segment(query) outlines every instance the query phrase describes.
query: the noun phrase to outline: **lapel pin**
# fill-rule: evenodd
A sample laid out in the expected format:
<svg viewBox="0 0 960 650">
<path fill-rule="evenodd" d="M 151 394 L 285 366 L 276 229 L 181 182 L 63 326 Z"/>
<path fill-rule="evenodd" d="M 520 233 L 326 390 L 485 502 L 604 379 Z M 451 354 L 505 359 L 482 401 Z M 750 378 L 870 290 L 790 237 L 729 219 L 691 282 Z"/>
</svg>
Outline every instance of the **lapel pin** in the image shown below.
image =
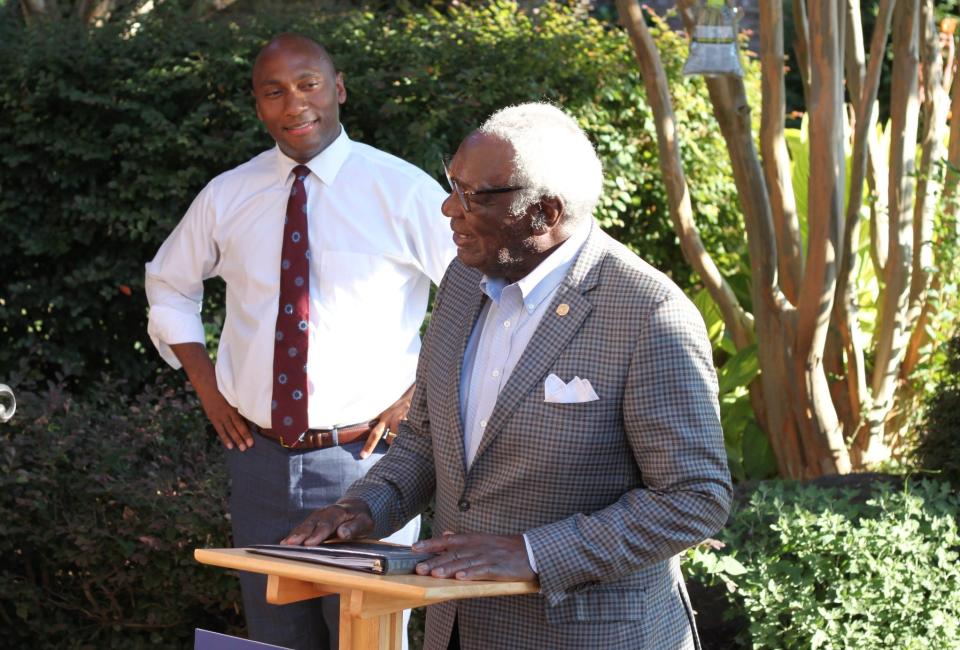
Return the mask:
<svg viewBox="0 0 960 650">
<path fill-rule="evenodd" d="M 565 303 L 562 303 L 556 307 L 556 315 L 563 317 L 569 313 L 569 305 Z"/>
</svg>

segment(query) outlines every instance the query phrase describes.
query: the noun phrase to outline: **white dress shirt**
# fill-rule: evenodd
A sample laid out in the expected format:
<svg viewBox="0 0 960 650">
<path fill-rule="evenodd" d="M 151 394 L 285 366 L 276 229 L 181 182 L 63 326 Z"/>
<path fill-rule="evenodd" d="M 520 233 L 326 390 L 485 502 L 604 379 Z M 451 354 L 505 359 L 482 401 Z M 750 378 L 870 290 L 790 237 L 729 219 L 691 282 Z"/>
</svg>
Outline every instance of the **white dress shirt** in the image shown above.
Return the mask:
<svg viewBox="0 0 960 650">
<path fill-rule="evenodd" d="M 419 332 L 427 304 L 431 280 L 438 283 L 456 251 L 449 227 L 439 208 L 448 194 L 422 170 L 396 157 L 349 139 L 342 128 L 339 137 L 306 165 L 312 170 L 306 181 L 310 255 L 310 306 L 308 364 L 308 412 L 310 429 L 363 422 L 381 413 L 413 383 L 420 345 Z M 226 283 L 226 312 L 216 362 L 217 383 L 226 400 L 248 419 L 262 427 L 271 427 L 272 370 L 284 217 L 296 163 L 276 147 L 215 178 L 200 192 L 179 224 L 146 267 L 146 290 L 150 307 L 148 333 L 164 359 L 176 368 L 180 366 L 169 344 L 206 341 L 200 314 L 204 280 L 219 275 Z"/>
</svg>

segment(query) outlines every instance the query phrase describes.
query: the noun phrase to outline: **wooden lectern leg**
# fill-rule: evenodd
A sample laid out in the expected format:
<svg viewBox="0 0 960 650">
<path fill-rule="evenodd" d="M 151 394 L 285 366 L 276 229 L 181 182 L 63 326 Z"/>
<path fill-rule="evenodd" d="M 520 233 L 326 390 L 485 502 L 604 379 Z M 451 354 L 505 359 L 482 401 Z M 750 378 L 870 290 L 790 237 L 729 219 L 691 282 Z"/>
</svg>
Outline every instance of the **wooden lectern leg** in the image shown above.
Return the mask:
<svg viewBox="0 0 960 650">
<path fill-rule="evenodd" d="M 370 617 L 362 618 L 364 603 L 364 592 L 360 590 L 352 590 L 341 593 L 340 605 L 340 637 L 339 644 L 340 650 L 401 650 L 402 625 L 402 610 L 385 613 Z"/>
<path fill-rule="evenodd" d="M 273 575 L 268 575 L 266 601 L 271 604 L 282 605 L 311 599 L 331 594 L 314 583 Z"/>
</svg>

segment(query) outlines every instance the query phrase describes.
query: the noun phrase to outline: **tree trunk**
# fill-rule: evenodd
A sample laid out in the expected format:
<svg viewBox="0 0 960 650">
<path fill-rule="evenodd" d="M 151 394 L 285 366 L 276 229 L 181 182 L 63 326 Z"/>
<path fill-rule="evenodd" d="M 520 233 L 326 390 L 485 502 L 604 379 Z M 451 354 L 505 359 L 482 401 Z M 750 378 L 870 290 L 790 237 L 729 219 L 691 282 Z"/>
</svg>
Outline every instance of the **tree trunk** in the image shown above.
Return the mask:
<svg viewBox="0 0 960 650">
<path fill-rule="evenodd" d="M 862 405 L 868 397 L 864 353 L 860 340 L 858 315 L 859 307 L 855 290 L 857 274 L 856 264 L 860 235 L 860 218 L 864 188 L 869 162 L 879 148 L 874 143 L 877 118 L 876 98 L 878 93 L 882 66 L 893 10 L 894 0 L 881 0 L 871 40 L 869 66 L 856 86 L 861 90 L 855 97 L 855 122 L 850 183 L 850 195 L 847 205 L 840 267 L 832 320 L 842 341 L 845 355 L 846 399 L 851 412 L 844 428 L 845 438 L 853 438 L 862 425 Z M 855 463 L 859 463 L 869 437 L 865 436 L 853 444 L 851 451 Z M 848 30 L 860 31 L 859 12 L 851 9 L 854 23 Z M 853 36 L 850 40 L 854 47 L 863 42 L 862 38 Z M 848 7 L 858 6 L 856 0 L 848 0 Z M 848 70 L 848 88 L 850 75 L 859 72 Z"/>
<path fill-rule="evenodd" d="M 729 154 L 747 233 L 755 332 L 762 390 L 751 393 L 772 398 L 752 401 L 758 418 L 768 432 L 781 476 L 798 478 L 845 472 L 885 456 L 884 423 L 889 419 L 897 388 L 897 371 L 914 361 L 915 352 L 903 359 L 912 320 L 924 324 L 931 255 L 931 221 L 941 190 L 930 170 L 939 156 L 946 116 L 943 73 L 932 27 L 932 0 L 881 0 L 866 68 L 858 0 L 794 0 L 799 59 L 810 113 L 807 257 L 802 260 L 788 159 L 784 144 L 783 120 L 782 17 L 778 0 L 761 0 L 761 63 L 764 102 L 760 138 L 763 166 L 755 148 L 743 80 L 729 76 L 705 78 L 711 102 Z M 662 66 L 635 0 L 617 0 L 635 49 L 657 125 L 661 167 L 668 189 L 671 214 L 686 255 L 705 278 L 729 328 L 741 338 L 747 317 L 717 277 L 695 230 L 677 148 L 675 124 Z M 860 340 L 856 282 L 863 255 L 859 231 L 865 184 L 878 196 L 870 196 L 871 236 L 869 255 L 881 284 L 870 389 Z M 876 141 L 877 96 L 890 24 L 895 35 L 889 155 Z M 854 106 L 850 201 L 845 201 L 847 179 L 843 69 Z M 923 43 L 924 135 L 920 169 L 914 169 L 920 105 L 917 80 L 921 24 L 927 26 Z M 960 119 L 951 124 L 950 159 L 960 163 Z M 680 14 L 691 33 L 691 0 L 677 0 Z M 946 194 L 955 194 L 957 174 L 948 175 Z M 954 114 L 960 114 L 960 89 L 954 89 Z M 854 432 L 858 435 L 850 451 L 845 442 Z M 828 372 L 845 379 L 830 384 Z M 923 179 L 914 198 L 914 178 Z M 922 23 L 919 1 L 925 2 Z"/>
<path fill-rule="evenodd" d="M 778 253 L 778 267 L 780 286 L 787 299 L 793 304 L 797 304 L 803 272 L 803 254 L 791 173 L 791 165 L 784 135 L 785 105 L 783 31 L 782 2 L 760 2 L 760 19 L 762 27 L 760 31 L 760 59 L 762 70 L 762 101 L 760 141 L 765 181 L 768 189 Z"/>
<path fill-rule="evenodd" d="M 841 219 L 844 203 L 845 165 L 843 122 L 843 8 L 838 8 L 834 0 L 815 0 L 809 5 L 810 47 L 810 138 L 809 142 L 810 168 L 808 207 L 808 236 L 807 263 L 798 308 L 798 324 L 795 361 L 798 375 L 803 376 L 804 403 L 808 411 L 802 422 L 806 436 L 817 448 L 819 462 L 818 473 L 829 474 L 850 471 L 849 459 L 823 365 L 823 355 L 836 285 L 838 260 L 841 237 Z"/>
<path fill-rule="evenodd" d="M 739 304 L 734 293 L 705 249 L 695 223 L 689 194 L 678 148 L 676 125 L 665 74 L 658 52 L 644 21 L 641 10 L 635 2 L 621 2 L 618 6 L 637 54 L 648 100 L 654 115 L 663 178 L 667 191 L 670 215 L 685 258 L 698 274 L 721 313 L 737 349 L 743 349 L 753 343 L 753 322 Z"/>
<path fill-rule="evenodd" d="M 904 354 L 909 335 L 908 326 L 909 291 L 913 259 L 913 213 L 915 165 L 915 145 L 917 138 L 919 107 L 917 72 L 919 63 L 919 6 L 916 0 L 899 0 L 895 9 L 894 21 L 897 26 L 893 38 L 894 58 L 891 98 L 891 144 L 889 186 L 889 246 L 883 276 L 883 294 L 873 376 L 871 385 L 873 402 L 866 419 L 868 441 L 863 458 L 865 463 L 890 456 L 884 441 L 884 424 L 893 406 L 893 396 L 897 386 L 898 368 Z"/>
<path fill-rule="evenodd" d="M 923 94 L 922 112 L 924 129 L 921 141 L 921 158 L 917 183 L 917 199 L 914 204 L 913 225 L 913 260 L 907 319 L 907 327 L 912 330 L 922 310 L 933 264 L 933 231 L 937 200 L 941 193 L 940 181 L 942 173 L 933 162 L 943 160 L 945 152 L 943 147 L 949 106 L 949 99 L 943 85 L 943 65 L 939 43 L 939 35 L 935 21 L 933 0 L 923 0 L 921 8 L 920 33 L 921 57 L 921 74 Z"/>
<path fill-rule="evenodd" d="M 960 119 L 954 119 L 950 121 L 947 155 L 947 163 L 940 203 L 944 206 L 944 220 L 956 223 L 957 204 L 956 199 L 958 182 L 960 181 Z M 928 339 L 928 325 L 934 309 L 934 301 L 928 299 L 924 303 L 921 313 L 915 324 L 900 373 L 902 379 L 907 378 L 920 361 L 921 349 Z M 960 116 L 960 79 L 952 74 L 953 56 L 948 56 L 947 74 L 944 80 L 948 85 L 952 81 L 952 89 L 949 112 L 956 116 Z M 942 288 L 942 277 L 938 274 L 931 280 L 930 292 L 938 296 Z"/>
</svg>

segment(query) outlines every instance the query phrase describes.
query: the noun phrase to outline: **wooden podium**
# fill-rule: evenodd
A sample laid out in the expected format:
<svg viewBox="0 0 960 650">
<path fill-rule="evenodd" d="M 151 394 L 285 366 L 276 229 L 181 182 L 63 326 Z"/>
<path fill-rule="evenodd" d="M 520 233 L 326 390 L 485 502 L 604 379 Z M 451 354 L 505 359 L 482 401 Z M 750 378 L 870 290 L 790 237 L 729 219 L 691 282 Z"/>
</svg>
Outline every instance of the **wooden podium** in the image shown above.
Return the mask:
<svg viewBox="0 0 960 650">
<path fill-rule="evenodd" d="M 402 610 L 456 599 L 537 593 L 539 589 L 537 582 L 461 581 L 421 576 L 413 574 L 383 576 L 298 561 L 251 554 L 241 549 L 195 549 L 195 560 L 205 564 L 268 575 L 266 600 L 270 603 L 281 605 L 335 593 L 340 595 L 339 650 L 401 650 Z"/>
</svg>

